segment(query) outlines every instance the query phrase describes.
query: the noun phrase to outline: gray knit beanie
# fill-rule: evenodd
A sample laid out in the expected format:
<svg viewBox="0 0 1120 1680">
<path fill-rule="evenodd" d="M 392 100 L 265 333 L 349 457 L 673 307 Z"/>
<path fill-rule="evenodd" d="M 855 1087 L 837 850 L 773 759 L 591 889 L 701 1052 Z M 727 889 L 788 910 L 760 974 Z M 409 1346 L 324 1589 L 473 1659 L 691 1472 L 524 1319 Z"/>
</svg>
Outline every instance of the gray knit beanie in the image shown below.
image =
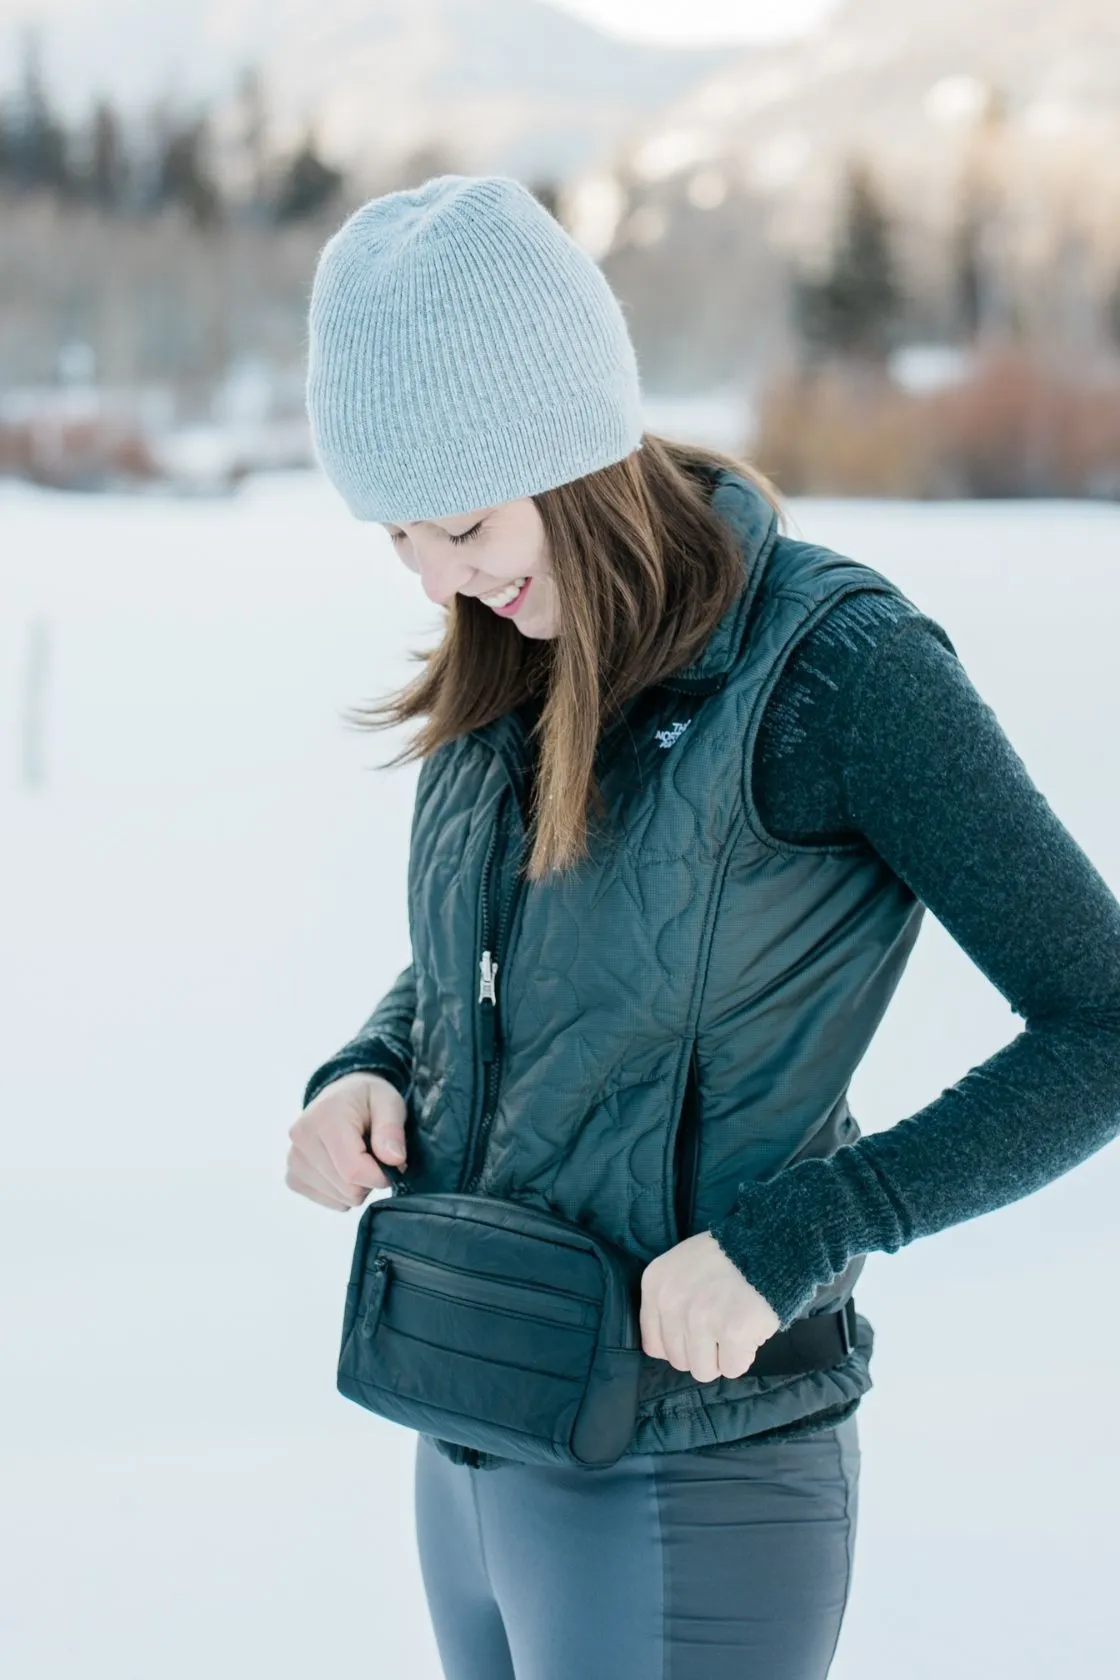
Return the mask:
<svg viewBox="0 0 1120 1680">
<path fill-rule="evenodd" d="M 367 201 L 350 215 L 320 252 L 310 300 L 307 403 L 315 452 L 324 471 L 358 519 L 388 522 L 440 518 L 539 493 L 622 459 L 640 446 L 643 427 L 638 367 L 622 310 L 600 269 L 525 187 L 510 177 L 447 175 Z"/>
</svg>

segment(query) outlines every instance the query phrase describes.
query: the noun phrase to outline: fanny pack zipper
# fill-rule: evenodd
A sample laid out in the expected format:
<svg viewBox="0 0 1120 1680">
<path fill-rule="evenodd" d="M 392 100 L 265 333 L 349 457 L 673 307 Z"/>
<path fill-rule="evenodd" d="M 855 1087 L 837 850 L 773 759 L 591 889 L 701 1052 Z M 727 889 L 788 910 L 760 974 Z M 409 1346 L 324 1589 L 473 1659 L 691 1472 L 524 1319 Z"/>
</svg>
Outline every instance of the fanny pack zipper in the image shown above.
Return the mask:
<svg viewBox="0 0 1120 1680">
<path fill-rule="evenodd" d="M 403 1286 L 420 1290 L 441 1300 L 454 1302 L 460 1298 L 503 1315 L 508 1314 L 575 1330 L 594 1331 L 598 1322 L 587 1323 L 587 1309 L 597 1309 L 599 1302 L 569 1291 L 534 1286 L 512 1279 L 495 1278 L 463 1268 L 421 1258 L 406 1251 L 381 1249 L 375 1266 L 376 1284 L 380 1285 L 382 1260 Z M 509 1296 L 516 1302 L 527 1296 L 520 1306 L 511 1304 Z M 507 1299 L 498 1299 L 505 1292 Z"/>
</svg>

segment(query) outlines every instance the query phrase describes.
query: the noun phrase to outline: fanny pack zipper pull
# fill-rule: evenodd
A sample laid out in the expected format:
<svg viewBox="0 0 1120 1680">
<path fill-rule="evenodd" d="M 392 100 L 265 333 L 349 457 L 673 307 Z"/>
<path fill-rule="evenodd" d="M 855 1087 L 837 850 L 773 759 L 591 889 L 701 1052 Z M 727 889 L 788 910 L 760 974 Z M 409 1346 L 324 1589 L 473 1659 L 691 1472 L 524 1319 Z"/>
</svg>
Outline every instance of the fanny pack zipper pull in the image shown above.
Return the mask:
<svg viewBox="0 0 1120 1680">
<path fill-rule="evenodd" d="M 382 1254 L 377 1257 L 372 1268 L 376 1275 L 370 1293 L 362 1324 L 362 1335 L 367 1338 L 372 1338 L 375 1333 L 380 1316 L 389 1279 L 389 1264 L 388 1257 Z"/>
</svg>

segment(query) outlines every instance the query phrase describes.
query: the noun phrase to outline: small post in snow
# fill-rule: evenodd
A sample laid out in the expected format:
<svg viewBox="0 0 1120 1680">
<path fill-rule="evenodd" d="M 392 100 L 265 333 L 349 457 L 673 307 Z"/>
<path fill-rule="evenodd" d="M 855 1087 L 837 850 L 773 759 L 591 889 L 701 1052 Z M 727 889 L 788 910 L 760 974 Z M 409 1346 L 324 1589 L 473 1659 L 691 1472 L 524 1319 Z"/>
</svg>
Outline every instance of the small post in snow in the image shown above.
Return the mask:
<svg viewBox="0 0 1120 1680">
<path fill-rule="evenodd" d="M 24 672 L 22 718 L 22 784 L 31 791 L 43 787 L 46 781 L 45 724 L 50 652 L 50 626 L 46 617 L 36 617 L 29 625 Z"/>
</svg>

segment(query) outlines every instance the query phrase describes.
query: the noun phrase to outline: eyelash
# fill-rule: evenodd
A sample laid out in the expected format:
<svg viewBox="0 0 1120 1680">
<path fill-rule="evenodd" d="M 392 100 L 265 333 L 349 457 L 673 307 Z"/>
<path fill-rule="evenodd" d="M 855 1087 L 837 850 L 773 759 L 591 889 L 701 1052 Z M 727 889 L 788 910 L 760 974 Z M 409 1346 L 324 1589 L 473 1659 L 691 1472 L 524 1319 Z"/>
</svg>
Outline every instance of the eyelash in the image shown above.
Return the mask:
<svg viewBox="0 0 1120 1680">
<path fill-rule="evenodd" d="M 458 545 L 466 542 L 472 539 L 482 528 L 482 523 L 480 520 L 476 525 L 465 532 L 457 536 L 452 535 L 449 539 L 453 544 Z"/>
<path fill-rule="evenodd" d="M 474 538 L 481 529 L 483 522 L 479 521 L 476 525 L 465 532 L 458 535 L 449 534 L 449 541 L 457 546 Z M 390 533 L 391 540 L 395 543 L 405 534 L 401 532 Z"/>
</svg>

